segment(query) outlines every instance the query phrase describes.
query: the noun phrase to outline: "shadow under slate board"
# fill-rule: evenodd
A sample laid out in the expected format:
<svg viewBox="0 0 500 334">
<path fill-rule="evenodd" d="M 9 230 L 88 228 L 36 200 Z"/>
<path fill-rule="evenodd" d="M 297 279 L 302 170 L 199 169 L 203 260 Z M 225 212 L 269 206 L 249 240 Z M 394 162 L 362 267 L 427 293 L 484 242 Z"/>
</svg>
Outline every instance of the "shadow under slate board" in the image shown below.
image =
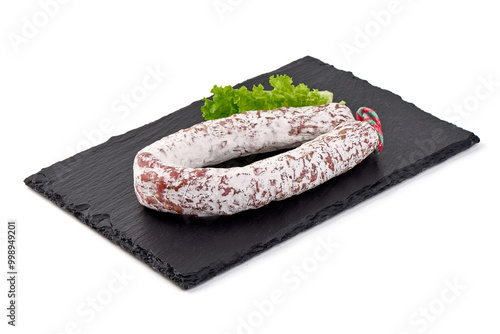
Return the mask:
<svg viewBox="0 0 500 334">
<path fill-rule="evenodd" d="M 24 180 L 27 185 L 148 265 L 170 279 L 183 289 L 191 288 L 312 227 L 342 211 L 478 143 L 479 139 L 476 135 L 437 118 L 404 101 L 398 96 L 356 77 L 352 73 L 339 70 L 314 58 L 307 56 L 273 71 L 248 80 L 237 86 L 267 83 L 271 74 L 287 74 L 293 78 L 295 84 L 304 83 L 311 87 L 334 92 L 335 101 L 345 100 L 353 112 L 363 106 L 374 109 L 380 115 L 385 142 L 381 155 L 372 155 L 350 171 L 298 196 L 272 203 L 260 209 L 246 211 L 235 215 L 210 218 L 196 218 L 154 211 L 139 205 L 134 193 L 132 165 L 136 152 L 160 138 L 203 121 L 200 110 L 203 101 L 197 101 L 154 122 L 110 139 L 106 142 L 46 168 Z M 249 163 L 247 158 L 241 158 L 233 164 Z"/>
</svg>

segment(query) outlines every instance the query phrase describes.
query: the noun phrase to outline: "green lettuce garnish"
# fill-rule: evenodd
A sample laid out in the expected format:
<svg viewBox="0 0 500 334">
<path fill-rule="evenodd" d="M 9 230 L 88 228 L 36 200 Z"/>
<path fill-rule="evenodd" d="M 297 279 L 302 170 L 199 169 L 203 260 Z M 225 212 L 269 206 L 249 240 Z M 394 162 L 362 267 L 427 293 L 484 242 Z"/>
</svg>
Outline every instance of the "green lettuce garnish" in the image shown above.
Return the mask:
<svg viewBox="0 0 500 334">
<path fill-rule="evenodd" d="M 206 103 L 201 107 L 202 114 L 205 120 L 217 119 L 225 117 L 250 110 L 270 110 L 282 107 L 297 107 L 319 105 L 330 103 L 333 101 L 333 93 L 328 91 L 319 91 L 316 89 L 309 89 L 308 86 L 302 83 L 294 87 L 292 78 L 286 75 L 278 75 L 269 77 L 269 82 L 273 89 L 271 90 L 264 90 L 262 84 L 253 87 L 251 91 L 244 86 L 238 89 L 228 86 L 225 87 L 214 85 L 211 91 L 214 95 L 212 100 L 205 98 L 202 100 Z"/>
</svg>

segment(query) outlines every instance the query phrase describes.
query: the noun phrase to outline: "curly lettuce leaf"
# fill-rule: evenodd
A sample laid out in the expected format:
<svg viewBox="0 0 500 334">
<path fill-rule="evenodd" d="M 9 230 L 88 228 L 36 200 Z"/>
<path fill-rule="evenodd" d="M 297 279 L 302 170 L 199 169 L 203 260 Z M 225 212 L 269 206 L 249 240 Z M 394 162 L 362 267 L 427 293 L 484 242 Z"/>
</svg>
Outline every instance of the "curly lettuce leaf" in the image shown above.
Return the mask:
<svg viewBox="0 0 500 334">
<path fill-rule="evenodd" d="M 202 114 L 205 120 L 217 119 L 225 117 L 250 110 L 269 110 L 287 106 L 296 107 L 319 105 L 333 102 L 333 93 L 328 91 L 319 91 L 316 89 L 311 89 L 306 85 L 302 83 L 294 87 L 292 78 L 286 75 L 278 75 L 269 77 L 269 82 L 273 89 L 271 90 L 265 90 L 261 83 L 257 86 L 253 86 L 251 91 L 244 86 L 236 89 L 230 86 L 223 87 L 215 85 L 210 92 L 214 95 L 212 99 L 204 98 L 205 103 L 201 108 Z"/>
</svg>

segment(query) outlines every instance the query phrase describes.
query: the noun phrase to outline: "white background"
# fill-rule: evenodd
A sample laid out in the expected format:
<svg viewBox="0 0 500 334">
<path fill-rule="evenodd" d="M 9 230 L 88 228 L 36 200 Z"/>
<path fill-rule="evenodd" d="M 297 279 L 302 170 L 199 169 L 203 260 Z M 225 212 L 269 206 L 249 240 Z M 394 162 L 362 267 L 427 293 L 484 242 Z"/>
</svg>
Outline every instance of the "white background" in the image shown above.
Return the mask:
<svg viewBox="0 0 500 334">
<path fill-rule="evenodd" d="M 16 333 L 306 333 L 498 333 L 500 308 L 500 231 L 498 213 L 498 138 L 494 131 L 498 126 L 500 95 L 500 58 L 498 10 L 492 0 L 458 1 L 401 0 L 396 7 L 389 0 L 363 1 L 281 1 L 247 0 L 161 1 L 157 0 L 71 1 L 48 9 L 53 16 L 43 14 L 41 5 L 49 0 L 3 1 L 0 6 L 1 38 L 0 44 L 1 176 L 1 278 L 6 274 L 6 222 L 11 219 L 18 221 L 18 327 L 6 326 L 7 284 L 3 278 L 0 285 L 1 332 Z M 192 290 L 181 289 L 24 185 L 22 179 L 88 146 L 90 132 L 95 144 L 157 119 L 209 94 L 212 85 L 234 84 L 279 67 L 308 54 L 402 96 L 424 110 L 476 133 L 482 143 L 363 203 Z M 149 68 L 169 73 L 129 112 L 115 112 L 122 94 L 128 94 L 142 84 Z M 321 261 L 314 260 L 315 250 L 330 239 L 340 244 L 331 255 L 323 251 Z M 289 271 L 304 264 L 307 278 Z M 113 278 L 120 271 L 128 277 L 123 284 Z M 265 302 L 281 290 L 280 303 Z M 99 311 L 92 311 L 89 301 L 96 297 Z M 349 45 L 357 51 L 350 55 L 343 51 Z M 447 285 L 460 285 L 455 293 Z M 38 24 L 31 32 L 27 22 Z M 360 35 L 368 29 L 367 39 Z M 263 312 L 256 304 L 267 306 Z"/>
</svg>

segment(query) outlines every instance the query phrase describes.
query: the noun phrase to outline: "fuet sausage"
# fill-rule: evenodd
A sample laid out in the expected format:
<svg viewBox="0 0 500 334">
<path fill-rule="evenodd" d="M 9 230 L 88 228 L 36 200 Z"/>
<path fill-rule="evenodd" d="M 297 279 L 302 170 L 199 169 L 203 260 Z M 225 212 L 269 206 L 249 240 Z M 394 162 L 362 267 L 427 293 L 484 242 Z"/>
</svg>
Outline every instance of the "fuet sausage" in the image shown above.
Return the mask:
<svg viewBox="0 0 500 334">
<path fill-rule="evenodd" d="M 348 107 L 342 104 L 332 103 L 326 105 L 307 107 L 286 107 L 273 110 L 249 111 L 225 118 L 203 122 L 165 137 L 141 150 L 134 159 L 134 183 L 136 196 L 142 205 L 160 211 L 199 216 L 228 215 L 249 209 L 259 208 L 275 200 L 282 200 L 310 189 L 352 168 L 380 146 L 379 135 L 374 127 L 367 122 L 356 121 Z M 243 167 L 223 168 L 206 167 L 237 157 L 272 151 L 285 148 L 295 148 L 286 152 L 253 163 Z"/>
</svg>

